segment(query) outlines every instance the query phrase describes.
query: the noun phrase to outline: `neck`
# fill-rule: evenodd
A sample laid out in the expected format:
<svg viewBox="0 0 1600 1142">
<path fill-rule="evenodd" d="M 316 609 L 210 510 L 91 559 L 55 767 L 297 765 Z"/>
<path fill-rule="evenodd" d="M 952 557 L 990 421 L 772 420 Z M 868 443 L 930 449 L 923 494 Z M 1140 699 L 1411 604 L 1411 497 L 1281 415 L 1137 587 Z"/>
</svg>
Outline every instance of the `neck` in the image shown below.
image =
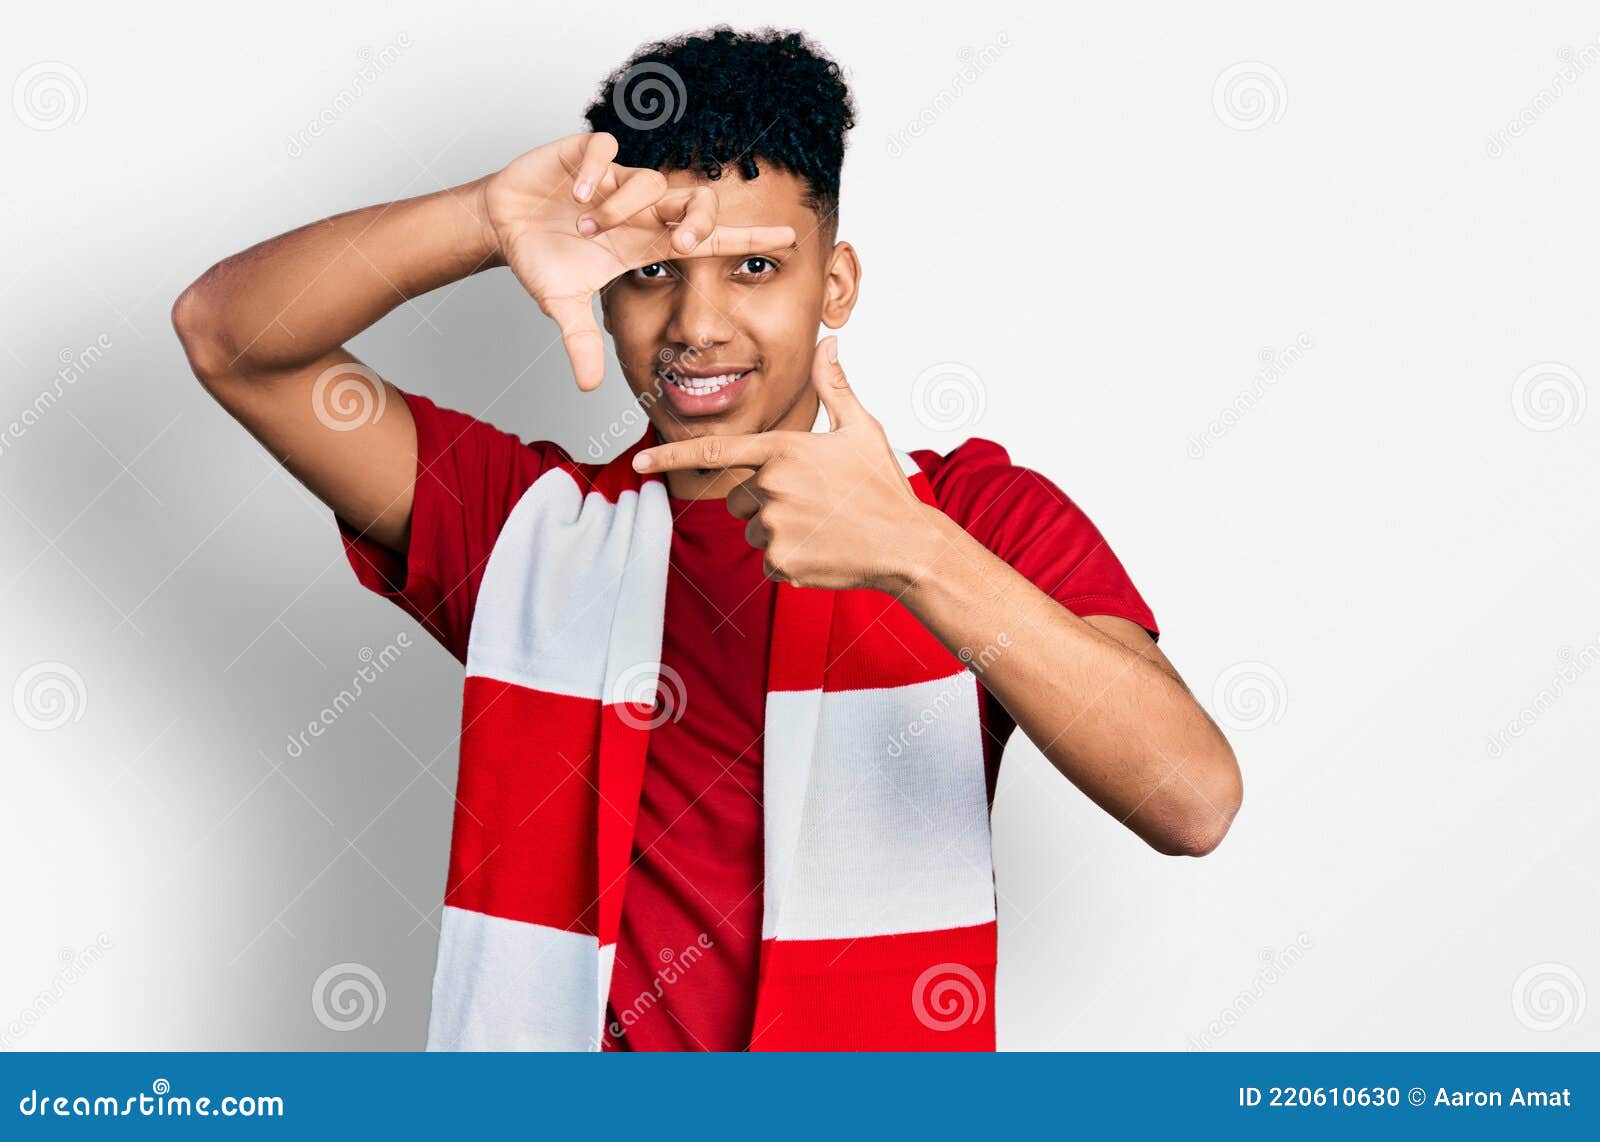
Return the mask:
<svg viewBox="0 0 1600 1142">
<path fill-rule="evenodd" d="M 678 499 L 725 499 L 734 487 L 752 474 L 751 469 L 705 470 L 674 470 L 664 475 L 669 495 Z M 776 421 L 760 431 L 792 431 L 809 432 L 815 423 L 820 410 L 820 404 L 814 390 L 808 384 Z"/>
</svg>

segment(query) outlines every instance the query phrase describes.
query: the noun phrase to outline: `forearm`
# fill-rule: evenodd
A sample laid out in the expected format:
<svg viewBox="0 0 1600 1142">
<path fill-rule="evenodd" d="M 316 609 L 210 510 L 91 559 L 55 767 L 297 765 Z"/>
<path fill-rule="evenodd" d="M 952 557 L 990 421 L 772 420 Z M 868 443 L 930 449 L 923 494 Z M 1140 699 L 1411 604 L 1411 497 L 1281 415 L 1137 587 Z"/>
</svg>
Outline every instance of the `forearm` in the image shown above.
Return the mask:
<svg viewBox="0 0 1600 1142">
<path fill-rule="evenodd" d="M 199 371 L 236 375 L 267 374 L 306 366 L 346 342 L 403 302 L 500 262 L 498 248 L 483 212 L 480 180 L 424 196 L 361 209 L 319 221 L 256 245 L 213 266 L 180 297 L 174 316 Z"/>
<path fill-rule="evenodd" d="M 1174 673 L 1073 614 L 977 542 L 944 514 L 929 508 L 911 546 L 902 601 L 945 646 L 965 660 L 1053 765 L 1095 802 L 1163 853 L 1207 852 L 1226 830 L 1239 801 L 1238 771 L 1226 740 Z"/>
</svg>

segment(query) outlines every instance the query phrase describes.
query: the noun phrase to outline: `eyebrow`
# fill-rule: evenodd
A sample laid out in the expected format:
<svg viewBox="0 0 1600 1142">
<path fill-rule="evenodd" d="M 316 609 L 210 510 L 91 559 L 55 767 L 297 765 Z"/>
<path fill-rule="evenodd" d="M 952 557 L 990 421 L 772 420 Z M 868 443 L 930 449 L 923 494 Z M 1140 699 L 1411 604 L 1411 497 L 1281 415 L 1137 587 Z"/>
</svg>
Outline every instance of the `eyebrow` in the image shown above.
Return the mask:
<svg viewBox="0 0 1600 1142">
<path fill-rule="evenodd" d="M 682 263 L 708 260 L 704 257 L 696 258 L 679 258 L 658 258 L 653 264 L 675 265 Z M 720 257 L 744 259 L 767 256 L 768 254 L 761 252 L 735 255 L 731 253 Z M 771 252 L 793 253 L 797 251 L 800 243 L 797 241 Z"/>
</svg>

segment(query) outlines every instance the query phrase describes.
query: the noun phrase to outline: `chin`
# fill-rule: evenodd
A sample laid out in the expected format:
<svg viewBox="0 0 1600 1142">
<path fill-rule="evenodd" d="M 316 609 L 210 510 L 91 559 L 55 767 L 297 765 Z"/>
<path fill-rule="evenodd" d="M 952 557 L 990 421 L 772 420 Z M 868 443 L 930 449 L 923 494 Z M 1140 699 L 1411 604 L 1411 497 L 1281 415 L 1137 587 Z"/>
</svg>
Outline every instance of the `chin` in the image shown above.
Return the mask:
<svg viewBox="0 0 1600 1142">
<path fill-rule="evenodd" d="M 762 423 L 758 418 L 743 414 L 742 410 L 730 410 L 723 414 L 685 418 L 677 417 L 669 412 L 663 412 L 650 418 L 663 442 L 672 442 L 714 435 L 729 436 L 759 433 L 762 429 Z"/>
</svg>

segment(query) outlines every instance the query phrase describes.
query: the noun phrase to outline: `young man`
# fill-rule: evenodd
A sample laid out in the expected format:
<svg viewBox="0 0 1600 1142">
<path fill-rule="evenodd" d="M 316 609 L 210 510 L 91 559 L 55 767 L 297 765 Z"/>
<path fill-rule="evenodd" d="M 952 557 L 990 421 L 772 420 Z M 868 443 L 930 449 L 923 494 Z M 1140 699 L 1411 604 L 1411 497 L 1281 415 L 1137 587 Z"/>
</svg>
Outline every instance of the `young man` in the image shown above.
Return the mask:
<svg viewBox="0 0 1600 1142">
<path fill-rule="evenodd" d="M 456 811 L 429 1047 L 668 1049 L 994 1048 L 995 905 L 987 818 L 1003 744 L 1016 726 L 1083 792 L 1162 853 L 1204 855 L 1222 839 L 1241 801 L 1241 778 L 1229 747 L 1155 643 L 1156 621 L 1092 522 L 1042 475 L 1012 465 L 999 445 L 974 439 L 946 455 L 895 452 L 848 382 L 831 331 L 847 323 L 863 274 L 856 250 L 836 238 L 839 174 L 853 106 L 837 65 L 797 34 L 717 31 L 650 46 L 610 79 L 586 115 L 593 132 L 541 146 L 491 176 L 435 194 L 337 216 L 264 243 L 213 267 L 177 300 L 173 322 L 204 387 L 333 510 L 358 579 L 411 613 L 467 666 Z M 580 388 L 601 383 L 604 344 L 590 304 L 597 291 L 624 376 L 650 419 L 645 437 L 609 464 L 587 464 L 390 386 L 341 347 L 403 300 L 503 264 L 558 324 Z M 636 103 L 639 78 L 654 79 L 667 108 Z"/>
</svg>

